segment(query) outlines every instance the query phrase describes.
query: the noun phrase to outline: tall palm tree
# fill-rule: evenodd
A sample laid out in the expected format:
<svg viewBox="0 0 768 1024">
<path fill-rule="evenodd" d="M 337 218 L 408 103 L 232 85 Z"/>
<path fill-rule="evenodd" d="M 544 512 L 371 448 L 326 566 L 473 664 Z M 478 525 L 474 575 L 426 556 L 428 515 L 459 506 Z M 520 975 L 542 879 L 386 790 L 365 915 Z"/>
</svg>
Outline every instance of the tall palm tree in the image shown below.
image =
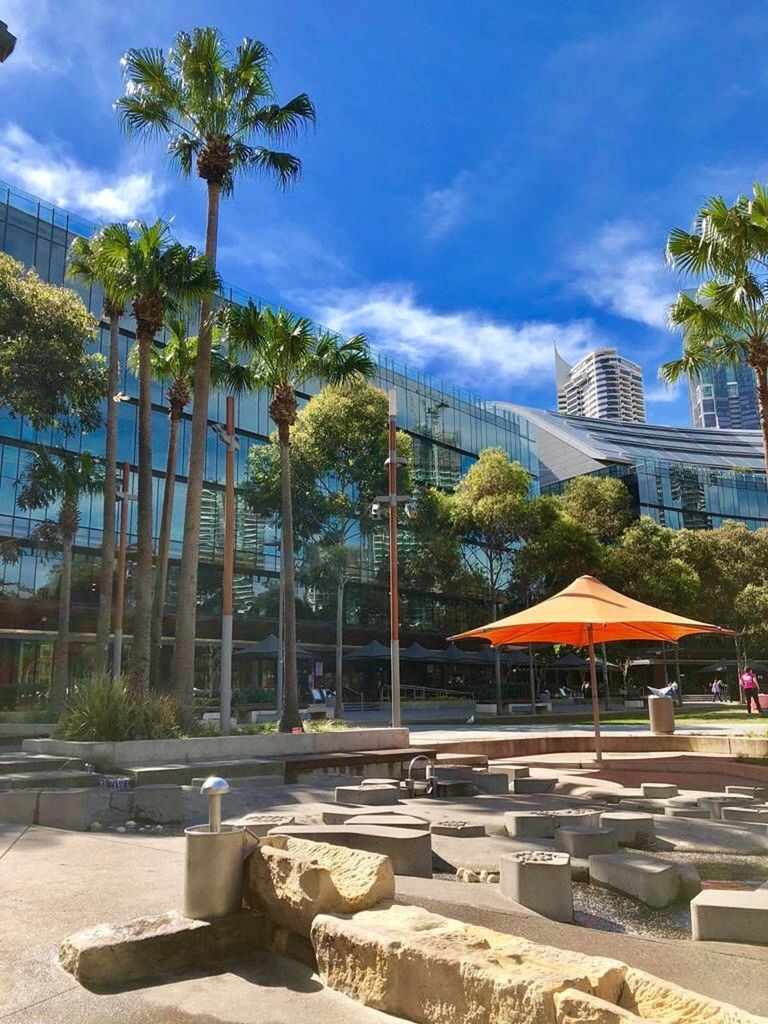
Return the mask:
<svg viewBox="0 0 768 1024">
<path fill-rule="evenodd" d="M 206 257 L 174 241 L 167 223 L 159 219 L 152 225 L 137 221 L 130 227 L 116 224 L 105 227 L 102 243 L 107 261 L 115 273 L 127 276 L 131 282 L 131 301 L 135 318 L 138 349 L 139 406 L 137 561 L 131 675 L 132 686 L 137 693 L 146 692 L 149 682 L 152 587 L 152 428 L 151 373 L 153 341 L 168 317 L 199 301 L 217 286 L 218 280 Z"/>
<path fill-rule="evenodd" d="M 68 257 L 68 273 L 70 277 L 88 286 L 97 285 L 103 289 L 103 315 L 109 326 L 109 347 L 107 381 L 106 444 L 104 476 L 103 525 L 100 555 L 99 594 L 94 661 L 94 671 L 103 672 L 107 667 L 112 605 L 115 552 L 116 497 L 117 420 L 118 402 L 114 399 L 118 391 L 119 369 L 119 328 L 128 294 L 129 283 L 113 273 L 105 264 L 102 249 L 102 230 L 89 239 L 76 238 L 71 245 Z"/>
<path fill-rule="evenodd" d="M 47 508 L 58 501 L 59 507 L 55 522 L 47 521 L 36 529 L 31 538 L 37 542 L 38 550 L 44 554 L 57 549 L 63 551 L 59 589 L 58 632 L 54 653 L 50 702 L 55 707 L 62 707 L 66 699 L 68 687 L 70 613 L 73 547 L 80 521 L 79 502 L 81 497 L 100 492 L 103 488 L 104 478 L 101 464 L 88 452 L 80 454 L 66 452 L 55 455 L 42 448 L 34 450 L 18 481 L 17 503 L 22 510 Z"/>
<path fill-rule="evenodd" d="M 305 390 L 308 382 L 339 384 L 371 378 L 375 369 L 364 336 L 359 335 L 345 341 L 330 333 L 317 334 L 309 319 L 296 317 L 285 310 L 273 311 L 269 309 L 260 312 L 250 303 L 245 307 L 230 307 L 226 315 L 224 334 L 235 347 L 253 352 L 250 368 L 254 380 L 271 395 L 270 415 L 277 428 L 281 475 L 281 571 L 284 583 L 284 701 L 279 724 L 280 730 L 286 732 L 300 726 L 296 656 L 295 577 L 290 451 L 290 428 L 295 423 L 298 407 L 297 392 Z"/>
<path fill-rule="evenodd" d="M 659 376 L 668 383 L 675 383 L 684 375 L 697 379 L 708 367 L 746 362 L 754 370 L 763 439 L 766 468 L 768 473 L 768 274 L 765 269 L 768 258 L 768 190 L 755 183 L 751 198 L 741 194 L 731 206 L 721 197 L 710 198 L 698 213 L 691 231 L 672 229 L 666 246 L 667 262 L 673 268 L 691 277 L 705 280 L 692 292 L 681 291 L 669 311 L 669 326 L 682 330 L 683 354 L 681 358 L 663 363 Z"/>
<path fill-rule="evenodd" d="M 198 338 L 188 336 L 186 320 L 180 316 L 173 316 L 167 321 L 168 337 L 164 344 L 153 343 L 150 355 L 150 370 L 152 379 L 166 387 L 166 398 L 169 409 L 169 432 L 160 529 L 157 548 L 151 622 L 150 682 L 153 689 L 159 689 L 162 651 L 162 633 L 166 594 L 174 496 L 178 457 L 178 435 L 184 409 L 191 402 Z M 132 371 L 139 375 L 139 349 L 136 345 L 130 353 L 129 361 Z"/>
<path fill-rule="evenodd" d="M 315 112 L 311 100 L 303 92 L 282 106 L 277 102 L 270 74 L 272 55 L 262 42 L 246 38 L 232 52 L 216 29 L 208 27 L 178 33 L 167 55 L 159 48 L 130 49 L 122 59 L 125 93 L 115 106 L 126 133 L 140 137 L 167 136 L 169 153 L 185 178 L 194 171 L 207 183 L 206 254 L 213 270 L 216 266 L 220 198 L 232 194 L 236 177 L 247 170 L 265 174 L 284 189 L 298 179 L 302 165 L 296 156 L 255 143 L 261 139 L 278 143 L 294 138 L 300 129 L 314 122 Z M 177 603 L 177 623 L 173 669 L 174 689 L 183 701 L 191 706 L 194 675 L 194 653 L 200 513 L 205 458 L 211 353 L 213 295 L 207 295 L 201 302 L 198 353 L 195 375 L 190 452 L 182 554 Z"/>
</svg>

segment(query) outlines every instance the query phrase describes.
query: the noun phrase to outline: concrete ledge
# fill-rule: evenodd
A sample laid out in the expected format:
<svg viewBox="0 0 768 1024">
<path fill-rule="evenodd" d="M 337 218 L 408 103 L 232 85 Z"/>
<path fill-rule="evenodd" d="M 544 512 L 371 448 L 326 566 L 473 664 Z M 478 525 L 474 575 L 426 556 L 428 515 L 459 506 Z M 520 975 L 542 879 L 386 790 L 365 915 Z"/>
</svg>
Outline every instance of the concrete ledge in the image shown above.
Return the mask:
<svg viewBox="0 0 768 1024">
<path fill-rule="evenodd" d="M 620 891 L 637 898 L 650 906 L 663 907 L 674 901 L 678 896 L 680 888 L 680 879 L 677 865 L 644 854 L 614 853 L 593 855 L 589 857 L 590 883 Z"/>
<path fill-rule="evenodd" d="M 252 952 L 266 945 L 268 926 L 262 914 L 246 911 L 213 921 L 191 920 L 172 910 L 156 918 L 133 920 L 121 925 L 101 925 L 77 933 L 61 944 L 58 963 L 85 987 L 96 990 L 122 988 L 148 979 L 177 974 L 201 966 L 207 967 L 218 959 L 237 953 Z"/>
<path fill-rule="evenodd" d="M 699 941 L 706 940 L 758 944 L 768 944 L 768 889 L 763 887 L 755 891 L 742 891 L 709 889 L 701 892 L 691 901 L 691 911 L 693 939 Z"/>
</svg>

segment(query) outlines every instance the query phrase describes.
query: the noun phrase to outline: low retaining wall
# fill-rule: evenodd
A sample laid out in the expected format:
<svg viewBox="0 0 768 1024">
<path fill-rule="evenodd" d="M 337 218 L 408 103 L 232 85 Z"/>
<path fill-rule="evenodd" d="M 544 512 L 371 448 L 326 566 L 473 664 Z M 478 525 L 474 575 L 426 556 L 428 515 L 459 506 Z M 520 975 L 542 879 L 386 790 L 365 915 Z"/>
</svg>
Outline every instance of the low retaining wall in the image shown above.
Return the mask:
<svg viewBox="0 0 768 1024">
<path fill-rule="evenodd" d="M 295 734 L 278 733 L 221 737 L 195 737 L 184 739 L 150 740 L 118 742 L 80 742 L 55 739 L 33 739 L 24 741 L 23 748 L 26 753 L 47 754 L 79 758 L 103 767 L 133 767 L 138 765 L 171 764 L 251 757 L 279 757 L 289 755 L 403 748 L 409 746 L 409 732 L 407 728 L 374 728 Z"/>
</svg>

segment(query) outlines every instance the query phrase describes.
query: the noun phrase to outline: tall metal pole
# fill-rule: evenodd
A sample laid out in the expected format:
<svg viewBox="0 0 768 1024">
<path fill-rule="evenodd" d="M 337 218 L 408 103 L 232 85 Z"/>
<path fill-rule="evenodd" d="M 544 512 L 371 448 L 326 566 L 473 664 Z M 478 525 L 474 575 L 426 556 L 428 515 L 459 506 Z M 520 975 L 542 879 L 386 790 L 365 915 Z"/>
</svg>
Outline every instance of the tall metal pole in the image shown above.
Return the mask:
<svg viewBox="0 0 768 1024">
<path fill-rule="evenodd" d="M 536 712 L 536 680 L 532 644 L 528 643 L 529 667 L 529 680 L 531 703 L 531 712 L 534 716 Z"/>
<path fill-rule="evenodd" d="M 335 687 L 334 718 L 343 719 L 343 636 L 344 614 L 344 590 L 347 580 L 347 576 L 342 576 L 337 587 L 336 647 L 335 668 Z"/>
<path fill-rule="evenodd" d="M 120 527 L 117 568 L 116 595 L 114 612 L 115 618 L 113 648 L 113 677 L 120 677 L 122 670 L 123 624 L 124 613 L 127 546 L 128 509 L 129 508 L 128 493 L 130 466 L 128 462 L 124 462 L 122 476 Z"/>
<path fill-rule="evenodd" d="M 679 657 L 679 644 L 675 642 L 674 647 L 675 664 L 676 682 L 678 687 L 676 704 L 681 708 L 683 705 L 683 696 Z"/>
<path fill-rule="evenodd" d="M 605 700 L 605 709 L 609 711 L 610 705 L 610 700 L 609 681 L 607 656 L 605 643 L 602 643 L 601 647 L 602 651 L 602 671 Z"/>
<path fill-rule="evenodd" d="M 596 665 L 593 635 L 593 627 L 590 623 L 587 627 L 588 632 L 589 662 L 592 706 L 595 741 L 595 758 L 598 763 L 602 762 L 603 758 L 602 753 L 602 742 L 601 738 L 599 705 L 597 687 Z"/>
<path fill-rule="evenodd" d="M 397 393 L 394 388 L 389 390 L 389 446 L 388 469 L 390 574 L 390 632 L 392 727 L 401 726 L 400 687 L 398 563 L 398 541 L 397 530 L 398 514 L 397 491 L 397 467 L 398 463 L 396 439 Z"/>
<path fill-rule="evenodd" d="M 281 538 L 281 565 L 279 581 L 278 635 L 278 652 L 276 662 L 276 715 L 278 722 L 282 715 L 284 699 L 284 623 L 285 601 L 284 572 L 283 573 L 284 557 Z"/>
<path fill-rule="evenodd" d="M 233 396 L 226 396 L 226 430 L 225 483 L 222 624 L 220 686 L 220 735 L 230 735 L 231 709 L 231 692 L 233 633 L 233 589 L 235 525 L 235 404 Z"/>
</svg>

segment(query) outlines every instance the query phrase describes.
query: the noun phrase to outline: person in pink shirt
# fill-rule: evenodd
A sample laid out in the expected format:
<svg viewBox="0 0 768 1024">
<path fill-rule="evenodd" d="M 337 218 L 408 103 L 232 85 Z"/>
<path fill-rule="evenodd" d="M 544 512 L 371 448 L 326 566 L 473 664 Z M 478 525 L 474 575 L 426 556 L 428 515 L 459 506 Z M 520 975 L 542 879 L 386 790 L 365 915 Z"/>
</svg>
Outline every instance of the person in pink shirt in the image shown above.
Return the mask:
<svg viewBox="0 0 768 1024">
<path fill-rule="evenodd" d="M 746 666 L 744 672 L 740 675 L 740 680 L 748 715 L 752 714 L 751 705 L 754 703 L 756 713 L 762 716 L 759 700 L 759 693 L 758 680 L 756 674 L 751 666 Z"/>
</svg>

